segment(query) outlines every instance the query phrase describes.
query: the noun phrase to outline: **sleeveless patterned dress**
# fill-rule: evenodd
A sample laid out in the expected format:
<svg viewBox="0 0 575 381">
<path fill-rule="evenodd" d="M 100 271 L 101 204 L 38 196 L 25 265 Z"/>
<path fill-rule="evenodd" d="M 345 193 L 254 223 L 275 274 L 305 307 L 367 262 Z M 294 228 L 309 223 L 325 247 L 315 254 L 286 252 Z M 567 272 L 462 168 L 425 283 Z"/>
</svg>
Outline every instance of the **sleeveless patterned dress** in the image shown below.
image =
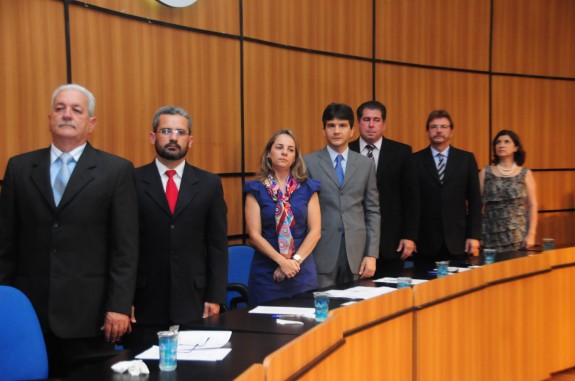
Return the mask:
<svg viewBox="0 0 575 381">
<path fill-rule="evenodd" d="M 483 247 L 497 250 L 497 252 L 503 252 L 519 250 L 528 230 L 527 201 L 527 189 L 525 180 L 528 169 L 524 168 L 514 177 L 500 177 L 493 174 L 492 167 L 488 166 L 485 171 L 484 188 L 482 197 L 485 206 L 482 223 L 482 235 Z"/>
</svg>

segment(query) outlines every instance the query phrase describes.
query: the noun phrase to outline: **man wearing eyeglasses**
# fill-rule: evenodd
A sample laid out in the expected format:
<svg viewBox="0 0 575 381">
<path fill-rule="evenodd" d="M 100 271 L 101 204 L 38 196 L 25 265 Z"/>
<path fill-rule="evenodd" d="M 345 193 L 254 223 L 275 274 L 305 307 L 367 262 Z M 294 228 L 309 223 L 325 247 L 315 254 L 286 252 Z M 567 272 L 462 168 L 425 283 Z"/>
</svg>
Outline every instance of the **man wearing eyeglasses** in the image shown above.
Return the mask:
<svg viewBox="0 0 575 381">
<path fill-rule="evenodd" d="M 449 144 L 454 132 L 454 124 L 448 112 L 444 110 L 434 110 L 429 114 L 426 124 L 426 130 L 430 143 L 428 147 L 414 154 L 416 162 L 420 189 L 421 207 L 417 252 L 414 256 L 415 266 L 428 268 L 435 266 L 434 261 L 441 260 L 463 260 L 478 249 L 481 232 L 481 200 L 477 164 L 473 153 L 457 149 Z"/>
<path fill-rule="evenodd" d="M 153 117 L 152 128 L 149 137 L 156 150 L 156 159 L 151 163 L 136 169 L 136 185 L 138 194 L 140 229 L 140 251 L 133 321 L 133 333 L 126 338 L 126 345 L 131 347 L 152 345 L 157 340 L 156 335 L 157 330 L 166 330 L 172 324 L 183 325 L 197 319 L 220 313 L 220 303 L 225 303 L 228 271 L 227 236 L 227 208 L 224 200 L 222 184 L 220 177 L 186 163 L 185 157 L 193 142 L 191 116 L 183 109 L 176 106 L 166 106 L 158 109 Z"/>
</svg>

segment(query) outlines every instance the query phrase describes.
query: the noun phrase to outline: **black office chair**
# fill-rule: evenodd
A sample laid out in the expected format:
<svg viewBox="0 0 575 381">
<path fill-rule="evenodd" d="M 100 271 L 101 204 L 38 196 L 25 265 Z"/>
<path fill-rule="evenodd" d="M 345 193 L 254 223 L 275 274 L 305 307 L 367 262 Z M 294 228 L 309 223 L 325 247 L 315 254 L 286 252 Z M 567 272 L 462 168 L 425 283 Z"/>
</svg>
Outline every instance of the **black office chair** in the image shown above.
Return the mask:
<svg viewBox="0 0 575 381">
<path fill-rule="evenodd" d="M 251 247 L 246 245 L 233 245 L 228 248 L 229 263 L 228 280 L 226 308 L 228 310 L 233 310 L 239 308 L 247 307 L 248 303 L 248 291 L 249 273 L 251 264 L 255 250 Z"/>
<path fill-rule="evenodd" d="M 8 286 L 0 286 L 0 379 L 4 380 L 43 379 L 48 377 L 48 359 L 44 339 L 36 313 L 28 298 L 18 289 Z"/>
</svg>

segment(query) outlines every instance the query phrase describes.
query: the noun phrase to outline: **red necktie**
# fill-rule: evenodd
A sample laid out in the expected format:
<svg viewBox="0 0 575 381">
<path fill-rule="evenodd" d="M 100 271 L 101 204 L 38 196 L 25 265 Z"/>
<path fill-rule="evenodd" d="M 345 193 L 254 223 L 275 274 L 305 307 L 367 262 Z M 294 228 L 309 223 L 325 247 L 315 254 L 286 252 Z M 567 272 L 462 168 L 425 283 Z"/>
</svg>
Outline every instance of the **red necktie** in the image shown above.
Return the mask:
<svg viewBox="0 0 575 381">
<path fill-rule="evenodd" d="M 166 194 L 169 206 L 172 213 L 174 213 L 177 200 L 178 196 L 178 189 L 173 178 L 176 173 L 176 170 L 168 170 L 164 173 L 169 177 L 166 188 Z"/>
</svg>

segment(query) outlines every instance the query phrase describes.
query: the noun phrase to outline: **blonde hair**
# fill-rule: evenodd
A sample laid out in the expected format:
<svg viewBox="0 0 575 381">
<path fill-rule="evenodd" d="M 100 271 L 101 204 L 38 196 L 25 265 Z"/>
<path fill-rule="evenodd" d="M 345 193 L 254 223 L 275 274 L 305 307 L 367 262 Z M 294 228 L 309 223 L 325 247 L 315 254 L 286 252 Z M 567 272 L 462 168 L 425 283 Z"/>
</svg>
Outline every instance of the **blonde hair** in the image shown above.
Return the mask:
<svg viewBox="0 0 575 381">
<path fill-rule="evenodd" d="M 291 176 L 301 183 L 307 181 L 307 169 L 300 153 L 300 148 L 299 143 L 293 131 L 286 129 L 279 130 L 274 133 L 265 146 L 261 156 L 261 163 L 260 168 L 256 174 L 259 181 L 264 180 L 271 173 L 273 173 L 273 169 L 271 165 L 271 160 L 268 159 L 268 155 L 271 150 L 271 148 L 278 136 L 283 135 L 287 135 L 293 139 L 295 144 L 295 160 L 291 167 Z"/>
</svg>

